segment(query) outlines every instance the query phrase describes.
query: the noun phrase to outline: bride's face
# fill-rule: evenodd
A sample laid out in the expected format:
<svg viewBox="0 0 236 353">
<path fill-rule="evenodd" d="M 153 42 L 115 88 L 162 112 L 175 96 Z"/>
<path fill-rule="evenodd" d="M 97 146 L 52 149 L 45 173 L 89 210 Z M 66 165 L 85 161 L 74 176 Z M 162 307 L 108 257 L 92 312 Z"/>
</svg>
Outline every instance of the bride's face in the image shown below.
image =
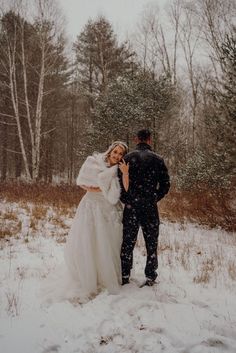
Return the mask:
<svg viewBox="0 0 236 353">
<path fill-rule="evenodd" d="M 120 146 L 116 146 L 110 153 L 109 158 L 108 156 L 108 161 L 110 165 L 114 165 L 119 163 L 123 157 L 124 153 L 124 149 Z"/>
</svg>

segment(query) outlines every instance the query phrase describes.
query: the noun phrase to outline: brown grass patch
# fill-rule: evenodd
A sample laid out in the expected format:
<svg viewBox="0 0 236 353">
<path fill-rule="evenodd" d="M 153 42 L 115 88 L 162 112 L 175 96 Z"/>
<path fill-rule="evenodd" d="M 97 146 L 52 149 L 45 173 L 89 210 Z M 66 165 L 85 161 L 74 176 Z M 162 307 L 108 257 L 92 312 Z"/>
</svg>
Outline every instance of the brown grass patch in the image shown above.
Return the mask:
<svg viewBox="0 0 236 353">
<path fill-rule="evenodd" d="M 34 220 L 36 220 L 45 219 L 47 212 L 47 207 L 42 206 L 41 204 L 39 205 L 36 204 L 32 209 L 31 215 Z"/>
<path fill-rule="evenodd" d="M 210 279 L 215 267 L 214 262 L 212 258 L 209 258 L 205 260 L 204 261 L 198 275 L 194 277 L 193 281 L 196 283 L 205 283 L 203 284 L 209 283 Z"/>
<path fill-rule="evenodd" d="M 228 273 L 230 278 L 234 281 L 236 280 L 236 263 L 232 261 L 229 261 L 228 266 Z"/>
<path fill-rule="evenodd" d="M 52 218 L 52 223 L 57 227 L 61 229 L 68 229 L 68 227 L 60 217 L 56 218 Z"/>
<path fill-rule="evenodd" d="M 5 213 L 1 213 L 1 219 L 6 220 L 13 221 L 17 222 L 18 221 L 18 217 L 17 216 L 14 212 L 13 210 L 7 210 Z"/>
<path fill-rule="evenodd" d="M 29 184 L 25 183 L 9 182 L 0 183 L 0 198 L 3 199 L 3 198 L 10 202 L 31 202 L 37 204 L 49 204 L 53 206 L 60 207 L 70 207 L 78 205 L 81 198 L 84 194 L 84 190 L 83 190 L 77 186 L 72 186 L 64 184 L 57 185 L 53 185 L 41 183 Z"/>
<path fill-rule="evenodd" d="M 18 222 L 12 221 L 10 223 L 6 223 L 1 221 L 0 235 L 0 239 L 4 239 L 15 236 L 20 232 L 22 225 L 21 221 L 16 221 Z"/>
<path fill-rule="evenodd" d="M 212 228 L 217 227 L 221 227 L 228 231 L 236 231 L 236 220 L 233 202 L 234 202 L 234 196 L 232 190 L 209 190 L 209 188 L 202 188 L 202 190 L 183 191 L 179 191 L 172 187 L 169 193 L 159 204 L 160 216 L 172 221 L 183 221 L 187 220 L 200 223 L 201 224 L 206 225 Z"/>
<path fill-rule="evenodd" d="M 230 190 L 211 190 L 205 186 L 200 190 L 182 191 L 176 190 L 173 185 L 169 193 L 159 204 L 160 215 L 162 219 L 167 219 L 171 221 L 185 222 L 186 220 L 196 222 L 211 227 L 221 227 L 228 231 L 234 231 L 236 228 L 235 213 L 233 205 L 234 193 Z M 30 202 L 36 205 L 49 205 L 57 207 L 61 215 L 67 215 L 69 209 L 71 213 L 72 218 L 74 213 L 73 207 L 78 206 L 81 199 L 84 194 L 84 190 L 75 185 L 71 186 L 66 184 L 54 185 L 40 183 L 34 184 L 19 183 L 13 182 L 0 183 L 0 198 L 12 202 L 19 202 L 23 204 Z M 36 219 L 42 219 L 45 214 L 47 208 L 35 206 L 34 211 Z"/>
</svg>

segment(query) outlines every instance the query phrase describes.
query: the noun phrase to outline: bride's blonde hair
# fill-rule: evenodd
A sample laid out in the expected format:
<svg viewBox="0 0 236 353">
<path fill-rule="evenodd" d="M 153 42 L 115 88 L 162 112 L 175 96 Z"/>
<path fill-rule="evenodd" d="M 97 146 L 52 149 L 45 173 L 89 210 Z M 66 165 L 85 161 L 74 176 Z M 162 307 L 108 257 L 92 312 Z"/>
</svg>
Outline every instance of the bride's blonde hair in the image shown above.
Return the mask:
<svg viewBox="0 0 236 353">
<path fill-rule="evenodd" d="M 124 152 L 123 155 L 123 156 L 128 153 L 128 148 L 127 144 L 122 141 L 114 141 L 108 148 L 104 153 L 106 161 L 108 159 L 110 155 L 114 148 L 118 146 L 122 148 Z"/>
</svg>

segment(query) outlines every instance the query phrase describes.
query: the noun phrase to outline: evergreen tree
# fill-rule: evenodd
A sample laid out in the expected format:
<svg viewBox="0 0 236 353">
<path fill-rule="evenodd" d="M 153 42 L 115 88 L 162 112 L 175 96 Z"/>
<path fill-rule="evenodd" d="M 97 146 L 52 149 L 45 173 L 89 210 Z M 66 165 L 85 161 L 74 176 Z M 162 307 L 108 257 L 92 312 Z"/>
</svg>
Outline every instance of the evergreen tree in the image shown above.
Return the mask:
<svg viewBox="0 0 236 353">
<path fill-rule="evenodd" d="M 129 143 L 137 130 L 144 127 L 152 129 L 153 134 L 153 141 L 154 149 L 164 152 L 164 143 L 168 138 L 168 132 L 166 130 L 169 120 L 173 119 L 173 111 L 177 101 L 177 94 L 176 87 L 173 85 L 168 77 L 162 76 L 156 79 L 148 72 L 139 71 L 133 76 L 128 75 L 116 81 L 109 86 L 106 94 L 99 97 L 95 111 L 95 115 L 94 120 L 95 124 L 94 135 L 96 139 L 106 145 L 112 140 L 122 139 Z"/>
<path fill-rule="evenodd" d="M 76 79 L 78 83 L 78 99 L 80 102 L 80 110 L 78 114 L 81 126 L 77 148 L 77 154 L 80 159 L 84 159 L 86 155 L 99 148 L 94 139 L 94 132 L 97 128 L 96 116 L 95 112 L 98 102 L 103 99 L 116 81 L 128 73 L 132 74 L 136 70 L 135 55 L 130 49 L 127 42 L 119 44 L 116 36 L 110 23 L 104 17 L 100 17 L 93 21 L 89 20 L 84 29 L 78 37 L 74 45 L 76 57 L 77 75 Z"/>
<path fill-rule="evenodd" d="M 211 136 L 210 143 L 212 146 L 211 152 L 214 152 L 214 156 L 221 159 L 223 162 L 223 168 L 219 169 L 219 175 L 223 174 L 230 179 L 234 175 L 235 159 L 235 134 L 234 136 L 236 117 L 236 35 L 235 37 L 236 32 L 234 30 L 234 36 L 227 35 L 224 42 L 221 46 L 223 71 L 221 81 L 210 90 L 209 95 L 210 96 L 208 105 L 212 105 L 208 111 L 209 113 L 206 117 L 207 128 L 208 128 Z"/>
<path fill-rule="evenodd" d="M 80 75 L 79 80 L 82 85 L 84 91 L 90 99 L 91 107 L 94 108 L 94 99 L 101 93 L 105 92 L 110 82 L 111 82 L 116 78 L 133 69 L 134 65 L 134 53 L 129 50 L 127 43 L 118 44 L 117 38 L 110 23 L 103 17 L 99 17 L 96 21 L 89 20 L 81 34 L 78 37 L 74 45 L 78 68 Z"/>
<path fill-rule="evenodd" d="M 226 35 L 225 40 L 219 47 L 221 51 L 221 61 L 222 73 L 221 80 L 213 80 L 211 86 L 205 97 L 205 104 L 203 113 L 205 120 L 204 130 L 205 139 L 201 139 L 201 143 L 193 154 L 179 172 L 178 181 L 179 186 L 187 188 L 200 188 L 208 184 L 208 187 L 220 189 L 229 187 L 233 179 L 235 172 L 235 137 L 234 133 L 235 129 L 236 113 L 236 37 L 232 35 Z"/>
</svg>

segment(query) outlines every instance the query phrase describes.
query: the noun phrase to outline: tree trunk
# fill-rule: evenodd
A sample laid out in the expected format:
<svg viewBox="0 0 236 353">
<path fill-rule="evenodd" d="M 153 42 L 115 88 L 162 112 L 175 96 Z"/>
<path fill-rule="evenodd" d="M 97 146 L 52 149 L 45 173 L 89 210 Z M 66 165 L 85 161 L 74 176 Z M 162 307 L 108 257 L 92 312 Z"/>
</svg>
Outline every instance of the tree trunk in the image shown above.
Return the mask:
<svg viewBox="0 0 236 353">
<path fill-rule="evenodd" d="M 41 137 L 42 112 L 43 96 L 44 85 L 45 73 L 45 43 L 43 43 L 42 46 L 41 63 L 41 67 L 39 80 L 38 91 L 36 110 L 35 119 L 35 132 L 34 134 L 35 138 L 35 142 L 33 146 L 32 147 L 32 157 L 35 157 L 32 161 L 32 176 L 33 180 L 37 180 L 37 179 L 39 175 L 40 157 Z"/>
<path fill-rule="evenodd" d="M 31 176 L 29 168 L 29 166 L 27 158 L 26 151 L 23 139 L 22 130 L 20 119 L 19 111 L 18 96 L 17 88 L 16 73 L 16 63 L 15 59 L 16 53 L 16 46 L 15 48 L 16 42 L 16 37 L 15 39 L 14 46 L 15 47 L 11 48 L 9 43 L 8 51 L 9 69 L 9 77 L 10 85 L 11 99 L 15 116 L 17 126 L 18 136 L 24 164 L 26 174 L 26 178 L 31 181 Z"/>
<path fill-rule="evenodd" d="M 2 150 L 1 157 L 2 155 L 1 166 L 1 180 L 4 181 L 6 180 L 7 172 L 7 153 L 8 135 L 8 128 L 7 124 L 3 124 L 2 127 Z M 4 121 L 5 123 L 5 120 Z"/>
</svg>

